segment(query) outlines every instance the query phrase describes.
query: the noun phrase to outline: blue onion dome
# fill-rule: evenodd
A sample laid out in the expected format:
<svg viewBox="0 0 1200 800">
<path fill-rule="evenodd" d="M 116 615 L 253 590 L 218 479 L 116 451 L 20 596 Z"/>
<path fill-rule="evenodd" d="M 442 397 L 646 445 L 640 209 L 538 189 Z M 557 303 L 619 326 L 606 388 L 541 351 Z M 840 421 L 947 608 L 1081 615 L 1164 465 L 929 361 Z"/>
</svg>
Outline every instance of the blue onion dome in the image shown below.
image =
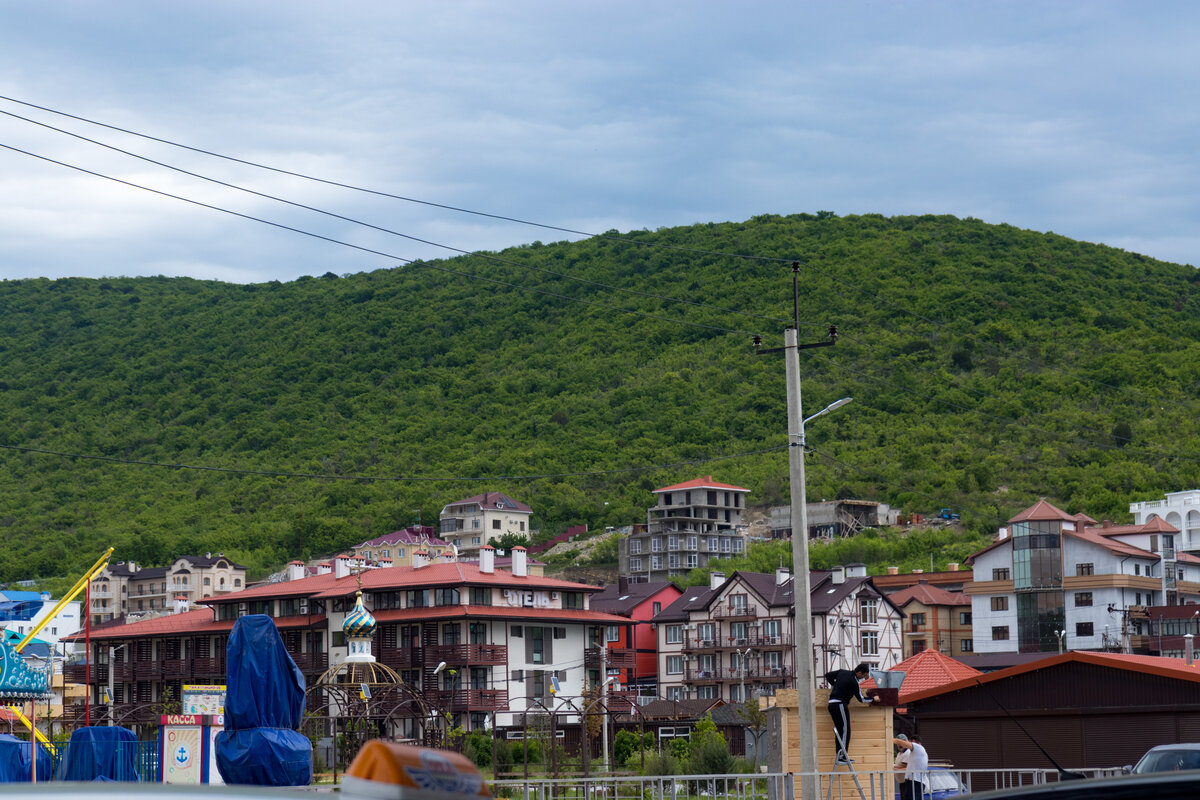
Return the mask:
<svg viewBox="0 0 1200 800">
<path fill-rule="evenodd" d="M 360 590 L 357 594 L 356 604 L 346 618 L 343 625 L 343 631 L 347 637 L 370 637 L 374 634 L 377 623 L 375 619 L 367 610 L 363 604 L 362 592 Z"/>
</svg>

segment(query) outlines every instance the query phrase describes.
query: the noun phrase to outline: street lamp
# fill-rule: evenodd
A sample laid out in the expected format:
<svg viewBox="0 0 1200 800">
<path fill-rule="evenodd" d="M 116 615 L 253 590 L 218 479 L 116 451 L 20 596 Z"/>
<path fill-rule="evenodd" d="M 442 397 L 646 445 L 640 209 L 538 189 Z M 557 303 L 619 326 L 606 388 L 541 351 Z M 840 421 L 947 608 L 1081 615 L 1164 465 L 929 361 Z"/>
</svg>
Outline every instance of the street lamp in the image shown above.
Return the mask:
<svg viewBox="0 0 1200 800">
<path fill-rule="evenodd" d="M 1064 651 L 1064 642 L 1067 631 L 1065 630 L 1057 630 L 1057 628 L 1054 632 L 1058 641 L 1059 654 L 1062 654 Z"/>
<path fill-rule="evenodd" d="M 739 657 L 740 675 L 741 680 L 740 693 L 740 702 L 746 703 L 745 680 L 747 668 L 747 660 L 753 649 L 747 647 L 744 651 L 740 649 L 735 650 Z"/>
</svg>

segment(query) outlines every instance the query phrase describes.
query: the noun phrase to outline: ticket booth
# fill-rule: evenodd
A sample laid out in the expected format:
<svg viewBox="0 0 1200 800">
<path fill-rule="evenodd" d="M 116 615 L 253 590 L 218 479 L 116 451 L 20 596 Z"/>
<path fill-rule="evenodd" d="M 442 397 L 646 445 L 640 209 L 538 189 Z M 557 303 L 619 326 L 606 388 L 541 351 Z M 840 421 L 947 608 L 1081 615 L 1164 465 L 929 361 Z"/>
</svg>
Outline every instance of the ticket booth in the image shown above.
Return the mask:
<svg viewBox="0 0 1200 800">
<path fill-rule="evenodd" d="M 219 784 L 223 782 L 216 766 L 214 742 L 217 733 L 224 729 L 224 715 L 179 714 L 175 715 L 163 715 L 160 720 L 160 782 L 175 784 Z"/>
</svg>

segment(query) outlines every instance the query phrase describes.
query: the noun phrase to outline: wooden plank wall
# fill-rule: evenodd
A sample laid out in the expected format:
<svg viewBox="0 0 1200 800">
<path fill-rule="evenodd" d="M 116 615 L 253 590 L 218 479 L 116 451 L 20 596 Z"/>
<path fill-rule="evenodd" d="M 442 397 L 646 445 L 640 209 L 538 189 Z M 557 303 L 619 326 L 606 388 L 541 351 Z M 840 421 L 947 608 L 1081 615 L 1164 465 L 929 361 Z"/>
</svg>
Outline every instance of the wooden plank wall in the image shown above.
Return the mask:
<svg viewBox="0 0 1200 800">
<path fill-rule="evenodd" d="M 851 730 L 850 754 L 865 792 L 870 793 L 867 772 L 890 772 L 894 761 L 893 732 L 893 706 L 865 705 L 853 700 L 850 705 Z M 800 744 L 796 734 L 798 723 L 797 692 L 793 690 L 779 690 L 776 695 L 776 705 L 781 711 L 781 748 L 785 756 L 784 771 L 798 773 L 800 769 Z M 832 772 L 836 755 L 835 736 L 831 717 L 828 712 L 828 689 L 817 689 L 815 715 L 818 741 L 818 770 L 823 773 Z M 838 772 L 846 778 L 834 782 L 833 797 L 837 800 L 861 800 L 846 768 L 842 766 Z M 800 781 L 796 780 L 796 800 L 800 800 Z M 822 778 L 821 797 L 825 798 L 826 782 Z M 892 796 L 894 789 L 886 795 Z"/>
</svg>

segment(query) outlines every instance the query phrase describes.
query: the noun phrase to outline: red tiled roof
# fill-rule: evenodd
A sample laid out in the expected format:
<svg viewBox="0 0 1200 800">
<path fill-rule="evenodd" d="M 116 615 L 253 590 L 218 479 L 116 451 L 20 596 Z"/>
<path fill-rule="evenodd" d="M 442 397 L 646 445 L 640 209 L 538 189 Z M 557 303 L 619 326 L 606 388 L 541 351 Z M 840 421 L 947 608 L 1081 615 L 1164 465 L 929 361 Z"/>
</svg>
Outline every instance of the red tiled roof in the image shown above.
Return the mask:
<svg viewBox="0 0 1200 800">
<path fill-rule="evenodd" d="M 536 620 L 614 624 L 630 624 L 629 618 L 597 611 L 577 609 L 554 609 L 507 606 L 458 605 L 418 608 L 377 610 L 372 612 L 377 622 L 420 621 L 435 619 L 472 618 L 510 618 Z"/>
<path fill-rule="evenodd" d="M 745 488 L 714 481 L 712 476 L 709 475 L 702 479 L 697 479 L 653 490 L 655 493 L 689 489 L 698 488 L 709 488 L 734 490 L 742 492 L 750 492 Z"/>
<path fill-rule="evenodd" d="M 924 583 L 919 584 L 901 589 L 888 595 L 889 599 L 897 606 L 903 606 L 911 600 L 915 600 L 928 606 L 952 606 L 971 605 L 971 599 L 963 593 L 950 592 L 941 588 Z"/>
<path fill-rule="evenodd" d="M 1019 664 L 1008 668 L 963 679 L 940 687 L 927 689 L 911 696 L 905 695 L 904 702 L 909 703 L 969 687 L 977 683 L 987 683 L 1055 666 L 1073 661 L 1132 672 L 1188 681 L 1194 684 L 1200 684 L 1200 662 L 1188 666 L 1181 658 L 1093 652 L 1089 651 L 1072 651 L 1063 654 L 1051 656 L 1025 664 Z"/>
<path fill-rule="evenodd" d="M 212 609 L 201 609 L 177 614 L 168 615 L 116 625 L 92 629 L 90 636 L 93 640 L 137 638 L 170 635 L 185 635 L 232 630 L 234 620 L 214 620 Z M 280 629 L 319 627 L 325 625 L 326 616 L 295 615 L 274 618 L 275 626 Z M 87 634 L 82 630 L 67 637 L 62 637 L 64 641 L 83 642 Z"/>
<path fill-rule="evenodd" d="M 1107 536 L 1097 533 L 1096 529 L 1088 529 L 1083 532 L 1064 531 L 1064 535 L 1097 545 L 1115 554 L 1155 559 L 1159 558 L 1157 554 L 1120 541 L 1112 539 Z"/>
<path fill-rule="evenodd" d="M 904 703 L 912 696 L 984 674 L 936 650 L 925 650 L 899 663 L 888 671 L 905 672 L 904 680 L 901 686 L 899 700 Z M 862 683 L 863 689 L 876 687 L 872 678 Z"/>
<path fill-rule="evenodd" d="M 1075 522 L 1076 518 L 1059 509 L 1042 498 L 1037 503 L 1021 512 L 1008 521 L 1013 523 L 1036 520 L 1057 520 Z"/>
<path fill-rule="evenodd" d="M 478 504 L 483 510 L 509 510 L 527 513 L 531 513 L 531 507 L 506 495 L 496 492 L 487 492 L 450 503 L 443 507 L 443 514 L 445 509 L 454 506 L 470 504 Z"/>
</svg>

